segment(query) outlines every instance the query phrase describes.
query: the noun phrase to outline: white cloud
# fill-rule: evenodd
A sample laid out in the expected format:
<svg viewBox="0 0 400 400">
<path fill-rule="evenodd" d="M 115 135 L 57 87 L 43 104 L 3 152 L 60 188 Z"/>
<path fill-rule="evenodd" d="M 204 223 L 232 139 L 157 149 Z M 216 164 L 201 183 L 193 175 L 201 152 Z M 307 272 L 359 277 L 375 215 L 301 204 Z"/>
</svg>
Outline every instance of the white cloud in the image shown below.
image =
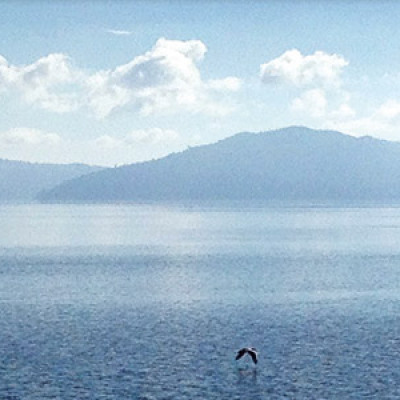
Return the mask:
<svg viewBox="0 0 400 400">
<path fill-rule="evenodd" d="M 379 107 L 376 111 L 376 116 L 383 119 L 390 120 L 394 119 L 400 116 L 400 102 L 393 100 L 388 100 Z"/>
<path fill-rule="evenodd" d="M 31 64 L 24 66 L 20 66 L 10 65 L 5 58 L 0 56 L 0 89 L 13 91 L 20 95 L 27 103 L 36 105 L 42 108 L 57 112 L 67 112 L 76 109 L 78 105 L 78 98 L 77 93 L 70 92 L 70 87 L 78 81 L 80 77 L 80 73 L 72 68 L 70 60 L 66 55 L 55 53 L 42 58 Z"/>
<path fill-rule="evenodd" d="M 264 83 L 273 83 L 284 84 L 296 88 L 297 95 L 291 102 L 290 110 L 300 115 L 307 125 L 309 119 L 320 119 L 322 124 L 327 120 L 345 120 L 354 117 L 354 111 L 350 105 L 350 94 L 342 88 L 341 74 L 345 66 L 349 64 L 342 56 L 335 54 L 329 54 L 322 51 L 317 51 L 310 55 L 304 55 L 296 49 L 285 51 L 280 57 L 279 57 L 260 66 L 260 74 L 261 78 Z"/>
<path fill-rule="evenodd" d="M 181 136 L 175 131 L 170 129 L 151 128 L 149 129 L 134 130 L 122 137 L 118 138 L 107 135 L 99 136 L 95 141 L 95 145 L 104 148 L 112 149 L 112 148 L 132 146 L 143 145 L 151 145 L 166 144 L 177 141 Z"/>
<path fill-rule="evenodd" d="M 16 128 L 4 132 L 0 132 L 0 144 L 3 146 L 23 146 L 52 145 L 56 145 L 60 143 L 61 139 L 58 134 L 45 132 L 36 129 L 24 128 Z"/>
<path fill-rule="evenodd" d="M 125 141 L 131 144 L 141 143 L 154 144 L 176 141 L 179 137 L 179 135 L 176 131 L 169 129 L 151 128 L 153 129 L 141 130 L 137 130 L 133 131 L 128 135 L 126 136 Z"/>
<path fill-rule="evenodd" d="M 128 89 L 112 84 L 110 77 L 110 73 L 102 71 L 88 78 L 86 82 L 88 89 L 88 95 L 87 104 L 89 108 L 93 109 L 97 116 L 101 118 L 106 116 L 114 109 L 126 105 L 131 100 L 131 95 Z"/>
<path fill-rule="evenodd" d="M 121 36 L 128 36 L 132 34 L 134 32 L 125 30 L 118 30 L 111 29 L 107 30 L 107 33 L 110 33 L 114 35 Z"/>
<path fill-rule="evenodd" d="M 134 130 L 124 135 L 120 136 L 103 135 L 93 140 L 81 142 L 84 148 L 90 147 L 92 150 L 92 162 L 105 165 L 124 164 L 143 161 L 164 156 L 172 152 L 181 151 L 186 148 L 188 139 L 183 139 L 179 133 L 171 129 L 150 128 L 144 129 Z M 78 147 L 76 143 L 72 147 Z"/>
<path fill-rule="evenodd" d="M 287 51 L 279 57 L 268 62 L 260 66 L 260 74 L 261 78 L 264 83 L 287 83 L 292 84 L 298 87 L 311 86 L 324 86 L 337 85 L 343 68 L 348 65 L 348 61 L 341 56 L 336 54 L 329 54 L 322 51 L 317 51 L 311 55 L 302 55 L 300 51 L 296 49 L 292 49 Z"/>
<path fill-rule="evenodd" d="M 32 88 L 43 87 L 49 87 L 55 84 L 63 83 L 72 81 L 74 78 L 70 64 L 70 60 L 66 55 L 54 53 L 40 59 L 32 64 L 22 67 L 17 67 L 16 69 L 18 73 L 18 84 L 31 87 Z"/>
<path fill-rule="evenodd" d="M 127 106 L 144 114 L 150 114 L 161 110 L 176 111 L 184 109 L 191 112 L 212 113 L 220 108 L 222 102 L 219 96 L 240 89 L 240 80 L 234 77 L 212 80 L 202 80 L 198 64 L 203 60 L 207 50 L 206 46 L 199 40 L 180 41 L 160 38 L 149 51 L 134 58 L 128 63 L 118 66 L 111 70 L 101 70 L 90 74 L 73 66 L 69 57 L 63 54 L 55 53 L 42 58 L 31 64 L 22 66 L 10 65 L 5 58 L 0 56 L 0 92 L 9 91 L 17 94 L 27 103 L 54 112 L 70 112 L 86 106 L 101 118 L 110 114 L 113 110 Z M 123 34 L 124 31 L 113 31 L 114 34 Z"/>
<path fill-rule="evenodd" d="M 331 120 L 326 122 L 326 127 L 333 129 L 356 136 L 366 136 L 364 135 L 379 136 L 383 138 L 394 139 L 396 138 L 393 135 L 393 127 L 385 121 L 377 119 L 372 116 L 366 116 L 368 117 L 355 118 L 344 121 L 342 120 Z"/>
<path fill-rule="evenodd" d="M 294 99 L 292 103 L 292 109 L 298 112 L 305 113 L 313 117 L 320 117 L 324 116 L 326 112 L 327 102 L 324 90 L 318 89 L 312 89 L 305 92 L 300 96 Z"/>
<path fill-rule="evenodd" d="M 17 71 L 15 67 L 10 66 L 7 61 L 4 57 L 0 56 L 0 91 L 5 91 L 3 90 L 9 89 L 12 84 L 16 79 L 17 75 Z"/>
<path fill-rule="evenodd" d="M 369 113 L 359 116 L 358 117 L 352 108 L 347 114 L 347 118 L 340 118 L 339 116 L 332 114 L 326 123 L 329 127 L 358 136 L 362 136 L 367 135 L 376 136 L 390 140 L 400 140 L 400 134 L 398 127 L 400 120 L 400 103 L 393 99 L 385 102 Z"/>
<path fill-rule="evenodd" d="M 348 104 L 344 103 L 339 105 L 337 109 L 334 109 L 331 113 L 331 117 L 334 119 L 343 120 L 347 120 L 351 118 L 355 117 L 356 113 L 354 109 Z"/>
<path fill-rule="evenodd" d="M 123 145 L 123 141 L 117 139 L 109 135 L 102 135 L 94 140 L 94 144 L 95 148 L 108 149 L 114 149 L 118 147 Z"/>
<path fill-rule="evenodd" d="M 112 71 L 102 71 L 90 78 L 88 82 L 90 90 L 90 102 L 99 116 L 105 116 L 115 108 L 131 103 L 145 113 L 149 113 L 158 108 L 166 108 L 172 104 L 190 104 L 196 101 L 196 89 L 201 86 L 200 74 L 195 63 L 204 57 L 206 48 L 202 42 L 193 40 L 185 42 L 159 39 L 153 48 L 143 55 L 137 57 L 127 64 L 119 66 Z"/>
<path fill-rule="evenodd" d="M 237 78 L 230 77 L 219 80 L 202 81 L 197 64 L 203 59 L 207 50 L 205 45 L 199 40 L 180 41 L 161 38 L 156 43 L 152 49 L 144 54 L 136 57 L 129 63 L 119 66 L 110 71 L 101 71 L 88 79 L 89 95 L 89 103 L 99 117 L 107 116 L 112 110 L 129 104 L 144 114 L 148 114 L 161 110 L 175 110 L 180 107 L 193 112 L 207 112 L 206 103 L 219 103 L 212 97 L 210 92 L 239 90 L 240 82 Z"/>
<path fill-rule="evenodd" d="M 228 77 L 223 79 L 217 80 L 211 80 L 207 82 L 207 87 L 211 89 L 217 90 L 236 91 L 240 89 L 242 84 L 241 80 L 235 77 Z"/>
<path fill-rule="evenodd" d="M 4 158 L 34 162 L 57 163 L 66 163 L 81 162 L 99 165 L 129 164 L 134 162 L 143 161 L 164 156 L 174 151 L 180 151 L 186 148 L 188 139 L 183 139 L 179 133 L 171 129 L 152 128 L 140 130 L 134 130 L 122 136 L 104 135 L 93 138 L 79 138 L 63 137 L 59 134 L 26 127 L 22 127 L 0 132 L 0 158 Z"/>
<path fill-rule="evenodd" d="M 348 92 L 342 90 L 332 91 L 328 91 L 319 88 L 315 88 L 303 92 L 291 102 L 291 110 L 304 116 L 316 119 L 344 121 L 355 117 L 355 110 L 349 105 L 351 98 Z"/>
</svg>

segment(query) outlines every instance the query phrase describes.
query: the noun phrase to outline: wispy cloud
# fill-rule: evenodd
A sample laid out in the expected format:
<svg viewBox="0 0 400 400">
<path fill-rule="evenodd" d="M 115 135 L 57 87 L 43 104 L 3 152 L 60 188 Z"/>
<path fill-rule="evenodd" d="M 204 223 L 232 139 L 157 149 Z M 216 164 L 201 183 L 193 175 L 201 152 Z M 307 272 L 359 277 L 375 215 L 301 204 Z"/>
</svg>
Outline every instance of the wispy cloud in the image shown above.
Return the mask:
<svg viewBox="0 0 400 400">
<path fill-rule="evenodd" d="M 108 33 L 119 36 L 128 36 L 133 34 L 133 32 L 131 31 L 124 30 L 120 30 L 108 29 L 107 32 Z"/>
<path fill-rule="evenodd" d="M 25 128 L 16 128 L 4 132 L 0 132 L 0 144 L 3 146 L 35 146 L 52 145 L 56 145 L 60 143 L 61 139 L 59 135 L 55 133 L 44 132 L 37 129 Z"/>
<path fill-rule="evenodd" d="M 326 96 L 324 91 L 320 89 L 312 89 L 305 92 L 301 95 L 293 100 L 292 105 L 292 110 L 303 113 L 307 113 L 311 116 L 316 118 L 324 116 L 326 111 L 327 103 Z"/>
<path fill-rule="evenodd" d="M 180 136 L 176 131 L 170 129 L 152 128 L 151 129 L 135 130 L 120 138 L 118 138 L 108 135 L 104 135 L 97 138 L 94 142 L 95 145 L 101 148 L 112 148 L 132 146 L 133 147 L 139 144 L 146 145 L 160 144 L 164 144 L 172 142 L 176 142 Z"/>
<path fill-rule="evenodd" d="M 27 127 L 18 127 L 0 132 L 0 158 L 5 158 L 35 162 L 60 163 L 83 162 L 101 165 L 111 165 L 141 161 L 164 156 L 173 151 L 183 150 L 186 146 L 187 140 L 175 130 L 166 128 L 152 128 L 132 130 L 122 135 L 114 134 L 99 136 L 95 138 L 73 137 L 50 131 Z"/>
</svg>

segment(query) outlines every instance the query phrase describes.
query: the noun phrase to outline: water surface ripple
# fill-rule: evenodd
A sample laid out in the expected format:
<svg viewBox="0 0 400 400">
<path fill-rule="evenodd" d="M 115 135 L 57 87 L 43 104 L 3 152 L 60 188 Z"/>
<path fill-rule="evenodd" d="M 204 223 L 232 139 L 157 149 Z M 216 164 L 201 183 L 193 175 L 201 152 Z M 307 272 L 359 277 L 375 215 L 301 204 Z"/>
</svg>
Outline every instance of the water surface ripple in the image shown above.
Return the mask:
<svg viewBox="0 0 400 400">
<path fill-rule="evenodd" d="M 0 232 L 0 399 L 34 399 L 363 399 L 400 399 L 400 244 L 400 208 L 389 207 L 213 207 L 108 205 L 84 206 L 0 205 L 0 223 L 9 230 Z M 234 361 L 236 349 L 247 344 L 260 350 L 260 362 L 256 367 L 248 360 Z"/>
</svg>

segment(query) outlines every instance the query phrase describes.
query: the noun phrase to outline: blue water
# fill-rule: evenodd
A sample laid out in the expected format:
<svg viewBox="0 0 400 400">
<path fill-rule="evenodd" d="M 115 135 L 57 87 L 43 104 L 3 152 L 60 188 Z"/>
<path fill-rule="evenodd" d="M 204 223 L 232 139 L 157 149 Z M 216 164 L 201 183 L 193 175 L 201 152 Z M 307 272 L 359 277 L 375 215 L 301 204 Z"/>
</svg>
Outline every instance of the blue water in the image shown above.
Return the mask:
<svg viewBox="0 0 400 400">
<path fill-rule="evenodd" d="M 123 205 L 0 205 L 0 399 L 354 399 L 365 398 L 388 399 L 400 398 L 400 221 L 400 207 L 283 206 L 254 204 L 186 205 Z M 234 362 L 235 351 L 242 346 L 255 346 L 260 352 L 260 362 L 256 367 L 247 359 Z"/>
</svg>

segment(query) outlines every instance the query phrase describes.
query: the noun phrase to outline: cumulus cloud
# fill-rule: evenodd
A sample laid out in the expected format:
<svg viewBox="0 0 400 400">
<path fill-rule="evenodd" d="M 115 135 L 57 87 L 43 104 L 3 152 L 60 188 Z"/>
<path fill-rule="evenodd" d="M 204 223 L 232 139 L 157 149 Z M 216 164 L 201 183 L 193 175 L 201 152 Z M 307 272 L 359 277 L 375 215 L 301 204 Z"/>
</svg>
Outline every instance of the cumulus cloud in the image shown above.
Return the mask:
<svg viewBox="0 0 400 400">
<path fill-rule="evenodd" d="M 268 62 L 260 66 L 260 77 L 264 83 L 288 83 L 298 87 L 313 86 L 324 86 L 335 85 L 338 83 L 340 75 L 344 67 L 348 65 L 348 61 L 341 56 L 336 54 L 329 54 L 322 51 L 317 51 L 313 54 L 309 55 L 303 55 L 298 49 L 293 49 L 287 51 L 279 57 Z"/>
<path fill-rule="evenodd" d="M 94 109 L 98 116 L 103 117 L 107 115 L 114 109 L 129 104 L 145 114 L 149 114 L 157 110 L 171 109 L 177 107 L 185 107 L 191 111 L 204 111 L 203 103 L 211 100 L 209 91 L 230 91 L 239 89 L 239 80 L 232 77 L 204 82 L 201 77 L 198 64 L 204 57 L 207 50 L 206 46 L 199 40 L 180 41 L 161 38 L 156 43 L 153 48 L 144 54 L 136 57 L 128 63 L 117 67 L 113 70 L 99 72 L 88 79 L 89 95 L 89 104 Z"/>
<path fill-rule="evenodd" d="M 50 111 L 61 112 L 70 112 L 83 107 L 89 108 L 100 118 L 107 116 L 114 110 L 129 105 L 131 109 L 145 114 L 149 114 L 159 110 L 176 110 L 183 109 L 193 112 L 212 112 L 218 109 L 221 102 L 218 97 L 224 93 L 239 90 L 241 81 L 233 76 L 215 80 L 203 80 L 200 73 L 199 65 L 208 50 L 201 40 L 180 41 L 160 38 L 149 51 L 134 58 L 129 62 L 109 70 L 102 70 L 89 74 L 82 69 L 75 68 L 67 55 L 55 53 L 41 58 L 32 64 L 20 66 L 9 64 L 5 58 L 0 56 L 0 91 L 12 91 L 18 94 L 28 103 Z M 127 31 L 110 31 L 114 34 L 127 34 Z"/>
<path fill-rule="evenodd" d="M 17 75 L 17 84 L 24 85 L 32 88 L 43 87 L 49 87 L 53 85 L 72 81 L 74 78 L 69 58 L 65 54 L 51 54 L 38 60 L 34 63 L 23 67 L 16 67 Z"/>
<path fill-rule="evenodd" d="M 135 105 L 143 112 L 150 113 L 156 108 L 167 108 L 171 103 L 184 104 L 189 104 L 196 101 L 197 90 L 201 85 L 200 74 L 195 62 L 202 60 L 206 51 L 205 45 L 199 41 L 190 41 L 184 42 L 159 39 L 153 48 L 143 55 L 137 57 L 127 64 L 118 67 L 111 71 L 102 71 L 91 77 L 87 82 L 90 89 L 90 104 L 100 117 L 108 114 L 115 108 L 120 107 L 128 103 Z"/>
<path fill-rule="evenodd" d="M 295 90 L 296 94 L 295 98 L 291 102 L 290 107 L 291 111 L 302 115 L 302 118 L 324 119 L 335 120 L 345 120 L 354 117 L 355 112 L 350 105 L 350 94 L 343 87 L 341 76 L 343 69 L 350 63 L 343 57 L 336 54 L 330 54 L 323 51 L 317 51 L 309 55 L 303 55 L 298 49 L 293 49 L 285 52 L 279 57 L 261 65 L 260 68 L 260 76 L 262 81 L 266 84 L 280 84 Z"/>
<path fill-rule="evenodd" d="M 0 57 L 0 89 L 13 91 L 20 95 L 27 103 L 34 104 L 40 107 L 51 111 L 60 112 L 66 112 L 71 111 L 78 106 L 78 98 L 77 93 L 70 93 L 70 87 L 78 81 L 80 77 L 80 73 L 72 68 L 70 60 L 66 55 L 54 53 L 42 58 L 31 64 L 22 66 L 10 65 L 4 57 Z"/>
</svg>

